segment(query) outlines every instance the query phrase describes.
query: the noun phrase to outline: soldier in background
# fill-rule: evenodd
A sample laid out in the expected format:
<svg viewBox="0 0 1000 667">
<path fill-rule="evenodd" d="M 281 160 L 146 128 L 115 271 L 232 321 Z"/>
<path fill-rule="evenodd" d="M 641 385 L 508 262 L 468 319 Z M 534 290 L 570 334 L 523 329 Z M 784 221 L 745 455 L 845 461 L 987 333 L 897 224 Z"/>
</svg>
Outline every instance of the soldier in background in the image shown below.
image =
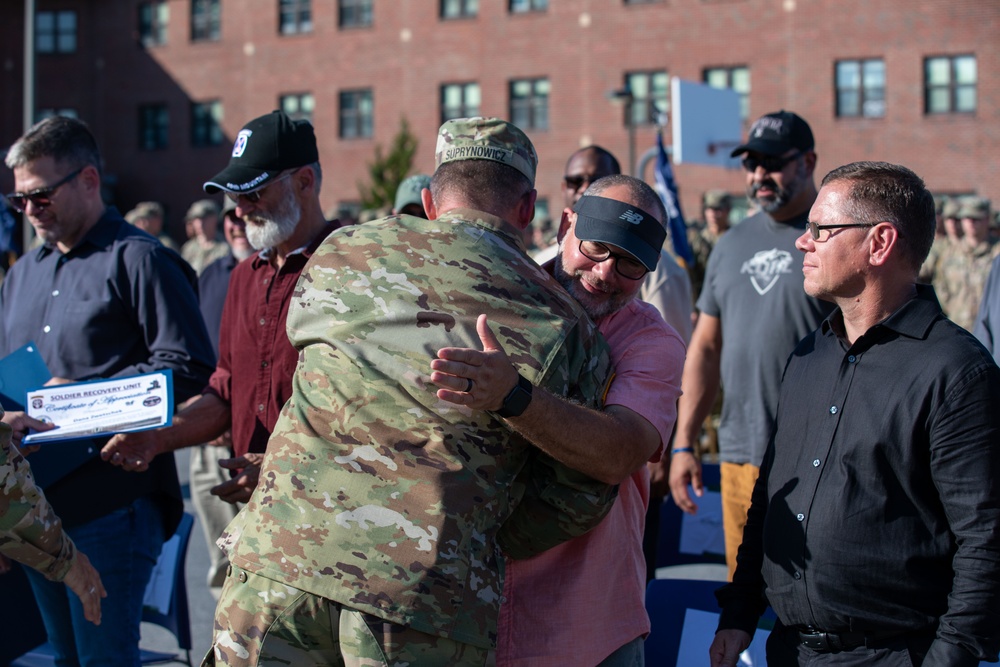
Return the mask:
<svg viewBox="0 0 1000 667">
<path fill-rule="evenodd" d="M 718 240 L 730 227 L 731 197 L 725 190 L 708 190 L 703 194 L 702 201 L 703 220 L 692 224 L 688 228 L 688 240 L 694 256 L 694 263 L 689 269 L 692 285 L 693 296 L 696 301 L 701 292 L 709 255 Z"/>
<path fill-rule="evenodd" d="M 212 199 L 204 199 L 193 202 L 186 213 L 186 225 L 190 227 L 191 235 L 188 241 L 181 247 L 181 255 L 195 270 L 199 274 L 211 263 L 229 254 L 229 248 L 227 244 L 218 238 L 219 207 Z"/>
<path fill-rule="evenodd" d="M 159 202 L 151 201 L 143 201 L 138 204 L 124 216 L 126 221 L 155 237 L 165 246 L 179 253 L 179 248 L 175 241 L 168 235 L 163 233 L 164 213 L 164 208 Z"/>
<path fill-rule="evenodd" d="M 960 241 L 949 244 L 941 256 L 935 274 L 934 286 L 945 314 L 954 322 L 967 330 L 972 331 L 990 269 L 992 259 L 1000 253 L 1000 245 L 989 234 L 990 201 L 986 198 L 969 196 L 961 199 L 956 213 L 962 235 Z"/>
<path fill-rule="evenodd" d="M 938 260 L 949 242 L 943 215 L 945 204 L 951 200 L 945 195 L 934 195 L 936 223 L 934 240 L 930 251 L 920 270 L 917 281 L 922 284 L 933 284 Z"/>
</svg>

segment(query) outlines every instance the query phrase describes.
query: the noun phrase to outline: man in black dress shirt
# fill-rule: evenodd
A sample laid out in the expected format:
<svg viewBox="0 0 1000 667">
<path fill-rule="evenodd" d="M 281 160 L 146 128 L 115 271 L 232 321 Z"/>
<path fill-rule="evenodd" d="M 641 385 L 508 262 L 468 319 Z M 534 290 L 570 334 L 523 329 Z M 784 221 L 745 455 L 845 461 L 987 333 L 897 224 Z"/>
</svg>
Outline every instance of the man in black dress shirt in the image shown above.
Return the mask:
<svg viewBox="0 0 1000 667">
<path fill-rule="evenodd" d="M 861 161 L 828 173 L 809 215 L 809 228 L 795 244 L 805 254 L 803 267 L 805 292 L 839 306 L 822 325 L 799 344 L 788 361 L 782 382 L 775 427 L 754 492 L 734 580 L 717 593 L 723 611 L 710 654 L 713 667 L 736 665 L 737 654 L 749 643 L 759 615 L 769 601 L 779 619 L 767 645 L 769 667 L 795 665 L 976 666 L 981 659 L 996 660 L 1000 646 L 1000 412 L 994 403 L 1000 394 L 1000 371 L 987 351 L 975 339 L 943 316 L 932 287 L 916 284 L 917 273 L 932 244 L 935 223 L 933 199 L 921 180 L 905 167 Z"/>
</svg>

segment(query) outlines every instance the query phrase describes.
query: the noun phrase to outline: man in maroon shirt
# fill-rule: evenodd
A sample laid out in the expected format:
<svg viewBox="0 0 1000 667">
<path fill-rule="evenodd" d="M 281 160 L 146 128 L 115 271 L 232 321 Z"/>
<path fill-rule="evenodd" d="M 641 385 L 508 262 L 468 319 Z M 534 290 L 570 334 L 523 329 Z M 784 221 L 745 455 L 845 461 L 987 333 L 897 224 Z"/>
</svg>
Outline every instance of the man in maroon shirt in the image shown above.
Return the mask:
<svg viewBox="0 0 1000 667">
<path fill-rule="evenodd" d="M 236 214 L 246 222 L 246 236 L 258 253 L 233 269 L 222 317 L 218 364 L 204 392 L 175 415 L 172 426 L 157 430 L 115 435 L 102 450 L 101 457 L 128 470 L 145 470 L 156 455 L 213 440 L 231 428 L 234 458 L 221 460 L 219 465 L 237 472 L 233 478 L 212 490 L 227 502 L 246 502 L 256 485 L 260 461 L 280 411 L 290 394 L 297 353 L 287 339 L 285 324 L 290 299 L 300 273 L 314 250 L 339 224 L 325 221 L 319 199 L 321 173 L 313 127 L 306 121 L 294 121 L 280 111 L 250 121 L 237 135 L 229 166 L 203 186 L 210 195 L 222 190 L 236 202 Z"/>
</svg>

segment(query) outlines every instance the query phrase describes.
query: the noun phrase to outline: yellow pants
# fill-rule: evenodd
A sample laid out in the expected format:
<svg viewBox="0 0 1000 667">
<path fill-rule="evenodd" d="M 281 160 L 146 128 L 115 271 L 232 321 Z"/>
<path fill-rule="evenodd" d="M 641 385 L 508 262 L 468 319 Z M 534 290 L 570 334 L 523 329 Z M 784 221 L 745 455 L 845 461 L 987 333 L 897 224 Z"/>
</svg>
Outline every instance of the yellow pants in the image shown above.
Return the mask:
<svg viewBox="0 0 1000 667">
<path fill-rule="evenodd" d="M 759 467 L 749 464 L 739 464 L 723 462 L 720 464 L 721 482 L 721 496 L 728 578 L 731 582 L 736 568 L 736 560 L 737 552 L 742 540 L 753 489 L 759 473 Z"/>
</svg>

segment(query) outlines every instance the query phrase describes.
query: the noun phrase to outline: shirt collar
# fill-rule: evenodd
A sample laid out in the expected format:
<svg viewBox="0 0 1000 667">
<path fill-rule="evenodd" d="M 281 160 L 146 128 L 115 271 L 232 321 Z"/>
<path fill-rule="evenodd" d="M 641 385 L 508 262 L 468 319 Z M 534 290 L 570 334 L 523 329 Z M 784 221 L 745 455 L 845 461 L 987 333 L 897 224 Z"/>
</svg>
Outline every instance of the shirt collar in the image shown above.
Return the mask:
<svg viewBox="0 0 1000 667">
<path fill-rule="evenodd" d="M 324 227 L 313 239 L 309 244 L 300 247 L 290 252 L 286 258 L 301 254 L 307 259 L 312 255 L 326 237 L 336 229 L 343 225 L 338 220 L 334 220 L 327 223 Z M 252 255 L 250 261 L 253 262 L 253 267 L 258 268 L 263 264 L 269 264 L 274 251 L 273 247 L 261 250 Z"/>
<path fill-rule="evenodd" d="M 67 254 L 72 254 L 87 244 L 100 248 L 109 247 L 117 237 L 119 226 L 125 222 L 119 211 L 114 206 L 107 206 L 98 220 Z M 44 243 L 38 250 L 35 256 L 36 261 L 42 260 L 57 249 L 55 244 Z"/>
<path fill-rule="evenodd" d="M 929 285 L 916 284 L 916 297 L 909 300 L 884 320 L 870 328 L 858 341 L 882 328 L 911 338 L 920 339 L 925 338 L 933 322 L 943 314 L 933 287 Z M 826 336 L 835 336 L 837 330 L 843 330 L 843 313 L 838 307 L 821 324 L 821 333 Z"/>
<path fill-rule="evenodd" d="M 501 218 L 488 213 L 468 208 L 454 208 L 440 215 L 434 222 L 445 223 L 466 223 L 490 230 L 505 237 L 522 252 L 526 254 L 526 248 L 523 239 L 523 234 L 512 224 Z"/>
</svg>

